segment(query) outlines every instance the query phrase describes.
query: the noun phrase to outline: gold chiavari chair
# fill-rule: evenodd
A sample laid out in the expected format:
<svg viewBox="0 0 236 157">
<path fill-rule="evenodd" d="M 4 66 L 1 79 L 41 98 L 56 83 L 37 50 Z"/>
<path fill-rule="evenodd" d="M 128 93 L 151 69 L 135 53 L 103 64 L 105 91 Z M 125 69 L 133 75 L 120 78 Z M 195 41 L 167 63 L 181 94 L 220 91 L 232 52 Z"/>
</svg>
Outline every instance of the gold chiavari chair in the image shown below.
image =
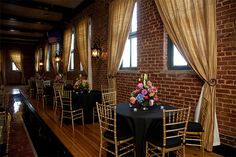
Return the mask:
<svg viewBox="0 0 236 157">
<path fill-rule="evenodd" d="M 77 104 L 74 104 L 73 106 L 72 101 L 72 91 L 63 90 L 62 92 L 59 92 L 61 106 L 62 110 L 61 117 L 61 126 L 62 128 L 63 119 L 71 119 L 72 123 L 73 134 L 74 132 L 74 120 L 81 118 L 82 120 L 82 124 L 84 127 L 84 119 L 83 108 L 79 108 L 81 107 Z"/>
<path fill-rule="evenodd" d="M 65 86 L 61 83 L 53 83 L 54 97 L 53 101 L 53 105 L 54 113 L 56 114 L 58 108 L 60 108 L 61 110 L 60 97 L 59 93 L 63 91 L 63 86 Z M 58 105 L 59 102 L 60 105 Z"/>
<path fill-rule="evenodd" d="M 134 152 L 134 156 L 136 156 L 135 151 L 134 138 L 129 130 L 130 129 L 120 127 L 117 123 L 116 108 L 116 106 L 109 105 L 96 103 L 99 120 L 100 130 L 100 148 L 99 157 L 103 156 L 102 155 L 102 151 L 112 154 L 117 157 L 129 155 L 132 152 Z M 114 145 L 115 149 L 112 149 L 108 146 L 113 145 Z"/>
<path fill-rule="evenodd" d="M 116 105 L 117 103 L 116 95 L 116 91 L 111 91 L 113 92 L 103 93 L 102 94 L 102 102 L 107 105 Z"/>
<path fill-rule="evenodd" d="M 203 125 L 205 121 L 205 119 L 207 112 L 207 107 L 206 103 L 203 103 L 201 107 L 201 111 L 199 119 L 199 122 L 195 122 L 191 121 L 188 123 L 186 134 L 186 145 L 194 146 L 199 147 L 202 149 L 202 157 L 204 157 L 204 132 Z"/>
<path fill-rule="evenodd" d="M 185 139 L 187 126 L 190 112 L 190 107 L 186 108 L 176 109 L 171 110 L 167 110 L 163 109 L 163 132 L 161 133 L 154 132 L 153 134 L 146 139 L 146 156 L 152 156 L 161 154 L 162 157 L 165 157 L 165 154 L 173 151 L 176 152 L 176 155 L 185 157 Z"/>
<path fill-rule="evenodd" d="M 6 112 L 0 112 L 0 143 L 1 147 L 0 156 L 8 156 L 9 141 L 10 129 L 11 116 L 10 113 Z"/>
<path fill-rule="evenodd" d="M 107 100 L 108 98 L 109 97 L 113 99 L 115 101 L 109 102 L 112 104 L 116 104 L 116 92 L 114 96 L 114 94 L 115 90 L 115 88 L 106 88 L 101 85 L 101 89 L 102 95 L 104 92 L 104 99 Z M 98 117 L 98 115 L 96 107 L 93 107 L 93 125 L 95 121 L 95 117 Z M 109 93 L 111 94 L 106 94 Z M 112 95 L 113 95 L 113 96 L 109 96 Z"/>
<path fill-rule="evenodd" d="M 43 96 L 43 84 L 42 80 L 36 80 L 36 91 L 37 89 L 36 94 L 36 99 L 39 100 L 39 98 Z"/>
</svg>

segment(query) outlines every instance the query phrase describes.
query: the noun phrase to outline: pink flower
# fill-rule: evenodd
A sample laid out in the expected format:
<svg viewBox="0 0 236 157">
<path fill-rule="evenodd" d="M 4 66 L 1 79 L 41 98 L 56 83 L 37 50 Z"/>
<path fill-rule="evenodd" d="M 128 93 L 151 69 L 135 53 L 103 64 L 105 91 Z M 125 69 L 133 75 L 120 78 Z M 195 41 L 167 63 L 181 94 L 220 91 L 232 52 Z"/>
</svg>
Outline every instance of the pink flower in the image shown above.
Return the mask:
<svg viewBox="0 0 236 157">
<path fill-rule="evenodd" d="M 154 105 L 154 100 L 152 99 L 149 100 L 149 105 L 152 106 Z"/>
<path fill-rule="evenodd" d="M 143 83 L 138 83 L 138 88 L 142 89 L 143 87 Z"/>
<path fill-rule="evenodd" d="M 147 81 L 147 84 L 149 88 L 152 87 L 152 83 L 149 79 L 149 81 Z"/>
<path fill-rule="evenodd" d="M 155 97 L 154 100 L 156 102 L 158 102 L 159 98 L 157 97 Z"/>
<path fill-rule="evenodd" d="M 144 99 L 148 100 L 148 96 L 144 96 Z"/>
</svg>

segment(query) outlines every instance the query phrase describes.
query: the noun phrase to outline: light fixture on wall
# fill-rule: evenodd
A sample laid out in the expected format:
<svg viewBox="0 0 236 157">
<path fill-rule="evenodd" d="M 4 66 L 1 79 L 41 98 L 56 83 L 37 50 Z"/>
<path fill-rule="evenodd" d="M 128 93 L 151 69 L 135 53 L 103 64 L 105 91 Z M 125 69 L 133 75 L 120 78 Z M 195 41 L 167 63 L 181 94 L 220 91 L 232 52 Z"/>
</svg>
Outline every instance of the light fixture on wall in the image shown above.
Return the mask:
<svg viewBox="0 0 236 157">
<path fill-rule="evenodd" d="M 96 58 L 100 58 L 102 55 L 102 49 L 100 45 L 100 41 L 97 37 L 97 39 L 95 39 L 94 45 L 92 49 L 92 57 Z"/>
<path fill-rule="evenodd" d="M 43 66 L 43 62 L 44 61 L 40 60 L 39 65 L 42 66 Z"/>
<path fill-rule="evenodd" d="M 61 60 L 61 58 L 59 54 L 57 53 L 56 52 L 55 60 L 56 62 L 60 62 Z"/>
</svg>

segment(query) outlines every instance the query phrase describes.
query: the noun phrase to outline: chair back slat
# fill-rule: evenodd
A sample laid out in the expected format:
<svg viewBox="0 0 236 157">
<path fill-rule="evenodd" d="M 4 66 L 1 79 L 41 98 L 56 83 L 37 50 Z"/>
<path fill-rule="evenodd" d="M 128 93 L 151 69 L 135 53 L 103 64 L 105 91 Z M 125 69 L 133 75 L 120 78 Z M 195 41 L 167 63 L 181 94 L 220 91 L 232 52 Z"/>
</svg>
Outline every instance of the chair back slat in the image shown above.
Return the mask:
<svg viewBox="0 0 236 157">
<path fill-rule="evenodd" d="M 170 110 L 163 110 L 163 146 L 166 146 L 167 142 L 168 139 L 181 138 L 183 141 L 184 144 L 185 140 L 185 135 L 187 127 L 190 111 L 190 106 L 189 108 L 185 108 Z"/>
<path fill-rule="evenodd" d="M 64 90 L 60 92 L 59 91 L 60 96 L 61 106 L 63 110 L 66 109 L 70 108 L 68 109 L 72 110 L 72 91 L 70 90 Z"/>
<path fill-rule="evenodd" d="M 117 104 L 116 95 L 116 91 L 112 91 L 114 92 L 102 93 L 102 100 L 103 104 L 110 105 L 116 105 Z"/>
<path fill-rule="evenodd" d="M 97 105 L 97 110 L 99 119 L 100 129 L 101 133 L 104 134 L 105 132 L 109 132 L 114 135 L 115 138 L 116 136 L 116 107 L 114 106 L 107 105 L 103 103 L 104 104 L 98 104 L 97 102 L 96 107 Z"/>
</svg>

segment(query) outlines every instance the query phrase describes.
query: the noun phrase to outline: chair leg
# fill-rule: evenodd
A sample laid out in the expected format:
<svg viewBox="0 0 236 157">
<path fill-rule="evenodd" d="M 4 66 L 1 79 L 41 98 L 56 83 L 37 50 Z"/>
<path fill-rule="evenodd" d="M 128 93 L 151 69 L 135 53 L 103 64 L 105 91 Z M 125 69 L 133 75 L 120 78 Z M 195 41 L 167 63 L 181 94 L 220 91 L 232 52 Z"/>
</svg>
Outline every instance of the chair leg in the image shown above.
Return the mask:
<svg viewBox="0 0 236 157">
<path fill-rule="evenodd" d="M 63 114 L 64 114 L 62 109 L 61 118 L 61 127 L 62 129 L 63 118 Z"/>
<path fill-rule="evenodd" d="M 101 136 L 100 140 L 100 144 L 99 157 L 102 157 L 102 141 L 103 143 L 102 138 Z"/>
<path fill-rule="evenodd" d="M 84 128 L 84 114 L 82 109 L 82 124 Z"/>
<path fill-rule="evenodd" d="M 73 134 L 74 132 L 74 124 L 73 113 L 71 111 L 71 116 L 72 124 Z"/>
<path fill-rule="evenodd" d="M 204 157 L 204 133 L 201 133 L 200 136 L 201 141 L 200 142 L 201 147 L 202 151 L 202 157 Z"/>
</svg>

